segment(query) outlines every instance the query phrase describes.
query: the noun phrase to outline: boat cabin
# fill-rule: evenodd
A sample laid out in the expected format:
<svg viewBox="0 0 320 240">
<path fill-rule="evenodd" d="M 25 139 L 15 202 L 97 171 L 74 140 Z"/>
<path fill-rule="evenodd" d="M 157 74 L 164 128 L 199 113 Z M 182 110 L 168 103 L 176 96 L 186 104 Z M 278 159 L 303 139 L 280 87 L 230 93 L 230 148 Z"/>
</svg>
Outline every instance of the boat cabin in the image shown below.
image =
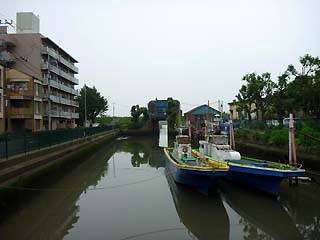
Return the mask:
<svg viewBox="0 0 320 240">
<path fill-rule="evenodd" d="M 177 159 L 182 159 L 186 160 L 189 159 L 193 159 L 192 154 L 191 141 L 188 135 L 177 135 L 174 144 L 174 154 L 179 158 Z"/>
<path fill-rule="evenodd" d="M 209 141 L 199 141 L 199 152 L 205 155 L 212 157 L 217 160 L 238 160 L 242 159 L 240 153 L 232 149 L 228 142 L 228 135 L 210 135 L 209 137 Z"/>
</svg>

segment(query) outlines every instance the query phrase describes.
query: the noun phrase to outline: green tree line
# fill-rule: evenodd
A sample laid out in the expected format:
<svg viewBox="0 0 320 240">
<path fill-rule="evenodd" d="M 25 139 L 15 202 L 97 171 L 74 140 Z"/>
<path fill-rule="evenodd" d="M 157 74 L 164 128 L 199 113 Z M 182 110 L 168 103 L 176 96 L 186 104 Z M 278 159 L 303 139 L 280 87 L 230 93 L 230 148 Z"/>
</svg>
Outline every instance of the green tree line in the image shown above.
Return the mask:
<svg viewBox="0 0 320 240">
<path fill-rule="evenodd" d="M 242 79 L 245 82 L 240 89 L 236 97 L 237 110 L 239 113 L 244 112 L 247 118 L 251 121 L 251 113 L 255 112 L 259 119 L 282 119 L 292 113 L 301 117 L 313 117 L 320 118 L 320 61 L 319 57 L 313 57 L 308 54 L 300 58 L 298 68 L 290 64 L 285 71 L 274 81 L 271 78 L 271 74 L 267 72 L 261 74 L 253 73 L 246 74 Z"/>
</svg>

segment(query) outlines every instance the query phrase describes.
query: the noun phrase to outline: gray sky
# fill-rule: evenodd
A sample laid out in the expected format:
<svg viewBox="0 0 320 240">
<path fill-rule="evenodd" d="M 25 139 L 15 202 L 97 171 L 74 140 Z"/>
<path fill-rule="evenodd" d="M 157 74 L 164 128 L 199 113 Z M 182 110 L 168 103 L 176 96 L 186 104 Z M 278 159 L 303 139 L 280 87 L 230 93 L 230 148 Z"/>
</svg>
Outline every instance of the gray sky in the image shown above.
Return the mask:
<svg viewBox="0 0 320 240">
<path fill-rule="evenodd" d="M 40 31 L 57 43 L 78 60 L 80 87 L 85 81 L 88 85 L 97 87 L 98 91 L 108 98 L 109 103 L 115 102 L 116 115 L 129 115 L 131 105 L 138 104 L 145 106 L 149 100 L 156 98 L 161 99 L 171 96 L 181 101 L 183 110 L 187 111 L 197 104 L 203 104 L 210 100 L 215 108 L 218 98 L 226 103 L 232 101 L 242 84 L 241 77 L 247 73 L 255 71 L 259 73 L 267 71 L 271 72 L 273 79 L 286 69 L 288 64 L 297 64 L 299 57 L 307 53 L 316 56 L 320 56 L 320 0 L 231 0 L 227 1 L 215 0 L 93 0 L 88 1 L 66 0 L 43 1 L 37 0 L 12 0 L 1 3 L 0 13 L 15 20 L 15 13 L 19 11 L 31 11 L 40 16 Z"/>
</svg>

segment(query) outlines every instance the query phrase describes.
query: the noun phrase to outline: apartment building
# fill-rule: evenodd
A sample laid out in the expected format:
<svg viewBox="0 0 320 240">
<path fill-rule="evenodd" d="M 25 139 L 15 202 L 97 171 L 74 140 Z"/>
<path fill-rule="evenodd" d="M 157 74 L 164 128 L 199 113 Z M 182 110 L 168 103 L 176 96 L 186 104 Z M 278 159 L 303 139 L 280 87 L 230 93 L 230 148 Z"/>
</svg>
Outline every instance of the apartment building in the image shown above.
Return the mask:
<svg viewBox="0 0 320 240">
<path fill-rule="evenodd" d="M 4 72 L 5 68 L 4 67 L 0 65 L 0 133 L 4 132 L 5 131 L 5 127 L 4 108 L 5 103 L 4 102 Z"/>
<path fill-rule="evenodd" d="M 5 90 L 8 101 L 6 109 L 6 120 L 7 124 L 6 129 L 9 132 L 40 131 L 39 130 L 43 129 L 43 113 L 42 84 L 40 80 L 18 71 L 14 69 L 6 70 L 6 90 Z"/>
<path fill-rule="evenodd" d="M 16 93 L 11 87 L 20 89 L 16 95 L 24 94 L 24 100 L 28 99 L 32 99 L 33 103 L 29 103 L 20 108 L 31 108 L 27 111 L 35 111 L 36 120 L 33 125 L 28 122 L 28 127 L 33 126 L 32 130 L 42 129 L 53 130 L 59 128 L 71 128 L 75 127 L 75 120 L 80 117 L 77 111 L 79 105 L 75 98 L 79 93 L 74 87 L 80 83 L 75 76 L 78 72 L 78 68 L 75 66 L 76 60 L 62 48 L 51 39 L 37 32 L 39 28 L 39 18 L 32 13 L 17 13 L 17 33 L 4 33 L 0 34 L 0 40 L 11 43 L 10 47 L 0 50 L 0 55 L 7 56 L 7 59 L 14 57 L 14 63 L 10 65 L 7 69 L 13 69 L 17 71 L 8 70 L 9 74 L 7 73 L 10 95 Z M 11 95 L 9 107 L 16 106 L 13 101 L 17 102 L 17 99 L 13 99 Z M 28 79 L 28 83 L 22 83 L 21 79 Z M 11 129 L 16 129 L 12 124 Z M 33 94 L 33 98 L 30 98 L 30 94 Z M 15 119 L 19 119 L 17 114 Z M 18 75 L 22 78 L 17 77 Z"/>
</svg>

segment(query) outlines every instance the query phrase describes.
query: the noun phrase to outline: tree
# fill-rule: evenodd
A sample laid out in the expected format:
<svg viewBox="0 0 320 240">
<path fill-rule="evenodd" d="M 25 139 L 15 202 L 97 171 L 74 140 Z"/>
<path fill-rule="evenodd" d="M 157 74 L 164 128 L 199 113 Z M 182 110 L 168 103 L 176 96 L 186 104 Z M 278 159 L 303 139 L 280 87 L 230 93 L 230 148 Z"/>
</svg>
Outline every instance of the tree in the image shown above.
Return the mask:
<svg viewBox="0 0 320 240">
<path fill-rule="evenodd" d="M 174 99 L 170 97 L 171 98 L 167 98 L 168 106 L 167 114 L 168 118 L 168 124 L 169 130 L 173 130 L 175 126 L 179 124 L 180 110 L 180 103 L 178 100 L 174 100 Z"/>
<path fill-rule="evenodd" d="M 320 59 L 317 57 L 313 57 L 307 54 L 301 58 L 300 56 L 301 72 L 300 72 L 292 65 L 288 65 L 287 71 L 290 77 L 294 78 L 294 80 L 288 84 L 288 95 L 292 100 L 294 107 L 294 111 L 303 111 L 307 115 L 320 117 Z"/>
<path fill-rule="evenodd" d="M 285 117 L 287 116 L 288 112 L 291 112 L 293 107 L 292 102 L 288 95 L 288 86 L 290 78 L 289 74 L 287 71 L 279 76 L 278 77 L 278 81 L 275 85 L 275 89 L 272 98 L 271 105 L 271 109 L 272 113 L 277 115 L 278 119 L 281 120 Z"/>
<path fill-rule="evenodd" d="M 148 111 L 146 107 L 139 107 L 139 105 L 135 105 L 131 107 L 131 114 L 133 122 L 133 128 L 139 128 L 143 126 L 148 119 L 149 118 Z M 143 115 L 142 119 L 140 118 L 141 114 Z"/>
<path fill-rule="evenodd" d="M 238 95 L 236 96 L 238 99 L 240 107 L 245 111 L 246 111 L 250 120 L 250 113 L 253 111 L 251 106 L 253 102 L 255 105 L 255 110 L 258 117 L 260 116 L 261 119 L 265 119 L 265 115 L 271 102 L 271 97 L 273 93 L 273 90 L 275 86 L 274 82 L 271 79 L 271 74 L 267 72 L 259 75 L 255 73 L 246 74 L 242 80 L 246 82 L 241 88 Z"/>
<path fill-rule="evenodd" d="M 97 116 L 101 114 L 104 114 L 108 109 L 108 103 L 107 99 L 102 96 L 101 95 L 94 86 L 91 88 L 87 86 L 85 86 L 81 88 L 80 92 L 80 96 L 77 97 L 77 101 L 79 102 L 79 123 L 80 125 L 84 125 L 85 115 L 85 99 L 86 97 L 87 118 L 89 120 L 93 123 L 95 122 Z"/>
<path fill-rule="evenodd" d="M 139 105 L 135 105 L 131 107 L 131 117 L 132 115 L 133 122 L 137 123 L 139 120 L 140 114 L 141 116 L 141 111 Z"/>
</svg>

